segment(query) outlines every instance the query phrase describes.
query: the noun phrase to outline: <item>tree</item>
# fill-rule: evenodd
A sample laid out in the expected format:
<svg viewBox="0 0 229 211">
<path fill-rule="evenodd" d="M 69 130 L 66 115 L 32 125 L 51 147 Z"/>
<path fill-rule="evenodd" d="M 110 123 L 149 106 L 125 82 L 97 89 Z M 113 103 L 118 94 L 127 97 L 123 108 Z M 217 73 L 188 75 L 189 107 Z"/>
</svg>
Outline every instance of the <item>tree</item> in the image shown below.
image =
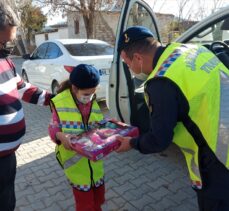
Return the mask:
<svg viewBox="0 0 229 211">
<path fill-rule="evenodd" d="M 21 23 L 22 27 L 26 30 L 26 39 L 30 44 L 33 37 L 33 32 L 37 32 L 41 30 L 44 24 L 47 20 L 46 16 L 42 13 L 41 9 L 37 6 L 33 6 L 31 1 L 29 4 L 22 5 L 21 9 L 20 7 L 21 13 Z"/>
<path fill-rule="evenodd" d="M 46 18 L 38 7 L 32 5 L 32 0 L 6 0 L 6 3 L 10 5 L 16 13 L 18 16 L 19 21 L 20 19 L 20 25 L 18 28 L 18 38 L 16 41 L 16 45 L 21 55 L 30 53 L 29 48 L 28 41 L 30 41 L 32 31 L 40 30 L 43 25 L 44 22 L 46 22 Z"/>
<path fill-rule="evenodd" d="M 57 13 L 55 12 L 60 12 L 64 15 L 65 15 L 69 12 L 77 12 L 81 14 L 82 14 L 85 26 L 87 37 L 88 38 L 94 38 L 94 35 L 93 28 L 95 16 L 95 12 L 98 12 L 104 9 L 107 9 L 113 5 L 115 3 L 111 0 L 62 0 L 36 0 L 39 4 L 47 6 L 51 6 L 50 14 Z"/>
<path fill-rule="evenodd" d="M 167 0 L 162 0 L 164 1 L 158 0 L 154 0 L 152 6 L 151 7 L 154 12 L 155 8 L 156 7 L 160 8 L 156 11 L 160 12 L 166 3 Z"/>
<path fill-rule="evenodd" d="M 183 26 L 185 25 L 182 24 L 185 19 L 187 21 L 191 19 L 192 10 L 194 2 L 193 4 L 192 0 L 177 0 L 178 12 L 177 20 L 176 22 L 178 31 L 180 32 L 178 33 L 182 33 L 186 30 Z"/>
<path fill-rule="evenodd" d="M 219 8 L 223 6 L 224 2 L 224 0 L 212 0 L 209 2 L 208 0 L 208 3 L 203 0 L 199 0 L 196 2 L 198 6 L 197 5 L 195 17 L 198 17 L 198 20 L 200 20 L 206 17 L 211 13 L 218 9 Z M 206 6 L 207 5 L 209 6 Z"/>
</svg>

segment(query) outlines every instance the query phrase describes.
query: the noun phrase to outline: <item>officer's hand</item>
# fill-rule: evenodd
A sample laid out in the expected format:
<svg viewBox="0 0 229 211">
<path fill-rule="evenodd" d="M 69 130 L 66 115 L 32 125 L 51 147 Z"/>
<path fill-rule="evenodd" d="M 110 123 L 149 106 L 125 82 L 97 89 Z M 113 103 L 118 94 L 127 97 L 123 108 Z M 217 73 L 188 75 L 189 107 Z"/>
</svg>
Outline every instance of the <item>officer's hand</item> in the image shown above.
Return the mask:
<svg viewBox="0 0 229 211">
<path fill-rule="evenodd" d="M 115 151 L 119 153 L 120 152 L 125 152 L 130 150 L 131 149 L 133 148 L 130 146 L 130 141 L 131 137 L 124 137 L 118 136 L 117 139 L 120 143 L 119 149 L 118 147 Z"/>
</svg>

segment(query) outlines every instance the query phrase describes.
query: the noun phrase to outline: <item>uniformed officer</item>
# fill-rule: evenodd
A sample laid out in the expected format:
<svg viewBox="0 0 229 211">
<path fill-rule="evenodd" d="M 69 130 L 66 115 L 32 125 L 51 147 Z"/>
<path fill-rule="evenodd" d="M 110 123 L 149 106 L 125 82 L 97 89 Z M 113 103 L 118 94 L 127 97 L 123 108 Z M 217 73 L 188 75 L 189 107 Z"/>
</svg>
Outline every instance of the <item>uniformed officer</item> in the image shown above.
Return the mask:
<svg viewBox="0 0 229 211">
<path fill-rule="evenodd" d="M 188 45 L 177 43 L 171 43 L 166 46 L 162 46 L 154 37 L 154 35 L 149 29 L 139 26 L 135 26 L 127 29 L 121 36 L 118 43 L 118 50 L 122 58 L 136 78 L 145 80 L 145 99 L 150 111 L 151 123 L 151 128 L 147 133 L 143 134 L 137 138 L 119 137 L 121 144 L 117 152 L 122 152 L 127 151 L 133 148 L 145 154 L 160 152 L 164 150 L 173 142 L 179 147 L 184 155 L 186 160 L 193 189 L 197 192 L 199 208 L 205 211 L 215 210 L 220 211 L 229 209 L 229 121 L 228 123 L 229 113 L 225 111 L 228 107 L 229 102 L 225 102 L 225 97 L 229 92 L 229 71 L 209 49 L 199 45 Z"/>
</svg>

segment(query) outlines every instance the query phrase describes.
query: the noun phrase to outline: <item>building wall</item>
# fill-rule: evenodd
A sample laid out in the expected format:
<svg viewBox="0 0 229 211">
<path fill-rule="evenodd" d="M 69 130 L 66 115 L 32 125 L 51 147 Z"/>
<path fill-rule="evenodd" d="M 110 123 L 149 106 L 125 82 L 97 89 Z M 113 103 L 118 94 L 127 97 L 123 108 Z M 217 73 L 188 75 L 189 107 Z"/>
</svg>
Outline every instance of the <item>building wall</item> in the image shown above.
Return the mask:
<svg viewBox="0 0 229 211">
<path fill-rule="evenodd" d="M 36 34 L 35 37 L 35 42 L 36 46 L 39 46 L 44 40 L 45 42 L 45 38 L 44 34 Z"/>
<path fill-rule="evenodd" d="M 68 34 L 69 38 L 84 38 L 88 37 L 86 35 L 86 31 L 85 26 L 82 15 L 79 15 L 75 13 L 68 13 L 67 19 L 68 29 Z M 79 23 L 79 32 L 77 35 L 75 32 L 75 21 L 78 21 Z"/>
<path fill-rule="evenodd" d="M 94 38 L 106 41 L 112 44 L 114 44 L 115 43 L 116 31 L 119 19 L 120 14 L 119 10 L 114 12 L 108 12 L 96 13 L 95 15 L 94 34 Z M 68 34 L 69 38 L 86 38 L 86 32 L 84 23 L 82 15 L 76 12 L 72 13 L 68 13 Z M 174 20 L 174 15 L 168 14 L 155 13 L 158 23 L 159 31 L 161 36 L 161 40 L 163 43 L 167 43 L 170 41 L 169 38 L 169 30 L 171 22 Z M 80 21 L 79 22 L 79 33 L 75 35 L 75 26 L 74 21 L 76 20 Z"/>
<path fill-rule="evenodd" d="M 109 12 L 105 12 L 102 14 L 104 19 L 105 19 L 111 28 L 114 35 L 116 35 L 116 31 L 119 19 L 120 13 L 118 12 L 111 12 L 113 13 Z"/>
<path fill-rule="evenodd" d="M 42 42 L 46 40 L 47 37 L 49 39 L 47 40 L 58 39 L 62 39 L 69 38 L 68 31 L 68 27 L 63 27 L 65 28 L 60 28 L 55 32 L 49 32 L 40 34 L 36 34 L 35 37 L 35 42 L 36 46 L 39 46 Z"/>
<path fill-rule="evenodd" d="M 174 19 L 174 15 L 168 14 L 155 13 L 155 15 L 157 19 L 159 31 L 161 38 L 161 42 L 163 43 L 167 43 L 169 42 L 171 38 L 169 37 L 170 31 L 170 26 Z"/>
<path fill-rule="evenodd" d="M 115 41 L 116 31 L 120 13 L 115 12 L 104 12 L 102 13 L 96 13 L 95 16 L 94 35 L 96 39 L 104 40 L 105 41 L 113 45 L 114 45 Z"/>
<path fill-rule="evenodd" d="M 95 20 L 94 29 L 94 38 L 106 41 L 112 44 L 114 44 L 116 29 L 119 17 L 119 12 L 113 13 L 107 12 L 103 12 L 101 16 L 101 13 L 97 13 L 96 12 L 94 22 Z M 75 12 L 76 13 L 68 13 L 68 26 L 69 38 L 87 38 L 85 26 L 84 21 L 82 15 L 80 15 Z M 74 23 L 77 19 L 79 22 L 79 33 L 75 35 L 75 23 Z"/>
<path fill-rule="evenodd" d="M 59 32 L 55 32 L 51 33 L 48 33 L 48 40 L 57 39 L 59 39 Z M 44 34 L 44 36 L 45 36 L 45 35 Z"/>
<path fill-rule="evenodd" d="M 58 29 L 59 39 L 64 39 L 69 38 L 69 36 L 68 27 L 64 27 L 66 28 L 62 28 Z"/>
</svg>

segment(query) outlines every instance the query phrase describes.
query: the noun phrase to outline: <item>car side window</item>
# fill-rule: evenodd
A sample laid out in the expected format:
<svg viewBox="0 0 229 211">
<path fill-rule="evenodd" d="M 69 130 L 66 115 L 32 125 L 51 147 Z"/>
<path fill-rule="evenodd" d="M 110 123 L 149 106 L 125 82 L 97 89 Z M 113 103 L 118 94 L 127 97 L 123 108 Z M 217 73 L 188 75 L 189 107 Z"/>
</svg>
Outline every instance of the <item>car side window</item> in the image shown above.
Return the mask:
<svg viewBox="0 0 229 211">
<path fill-rule="evenodd" d="M 63 54 L 60 48 L 54 43 L 52 43 L 50 42 L 48 46 L 47 53 L 46 51 L 45 59 L 53 59 L 57 58 L 62 55 L 63 55 Z"/>
<path fill-rule="evenodd" d="M 127 24 L 126 28 L 137 25 L 139 26 L 143 26 L 149 28 L 154 34 L 157 39 L 159 39 L 157 35 L 158 35 L 156 27 L 155 28 L 156 24 L 154 21 L 151 21 L 155 19 L 153 18 L 152 18 L 151 14 L 144 6 L 137 2 L 135 2 L 132 6 L 129 13 Z M 132 78 L 136 89 L 140 88 L 142 86 L 143 82 L 132 75 Z"/>
<path fill-rule="evenodd" d="M 189 43 L 193 43 L 198 44 L 196 43 L 203 44 L 210 44 L 215 41 L 222 41 L 229 42 L 229 18 L 227 18 L 216 23 L 212 23 L 212 25 L 205 29 L 197 35 L 190 40 Z"/>
<path fill-rule="evenodd" d="M 40 45 L 34 53 L 33 52 L 32 59 L 44 59 L 45 57 L 45 56 L 47 49 L 48 45 L 49 44 L 45 43 L 41 45 Z"/>
<path fill-rule="evenodd" d="M 65 47 L 71 55 L 76 56 L 96 56 L 109 55 L 113 55 L 113 50 L 114 50 L 112 46 L 108 44 L 96 43 L 83 43 L 79 44 L 66 44 L 64 45 Z"/>
</svg>

